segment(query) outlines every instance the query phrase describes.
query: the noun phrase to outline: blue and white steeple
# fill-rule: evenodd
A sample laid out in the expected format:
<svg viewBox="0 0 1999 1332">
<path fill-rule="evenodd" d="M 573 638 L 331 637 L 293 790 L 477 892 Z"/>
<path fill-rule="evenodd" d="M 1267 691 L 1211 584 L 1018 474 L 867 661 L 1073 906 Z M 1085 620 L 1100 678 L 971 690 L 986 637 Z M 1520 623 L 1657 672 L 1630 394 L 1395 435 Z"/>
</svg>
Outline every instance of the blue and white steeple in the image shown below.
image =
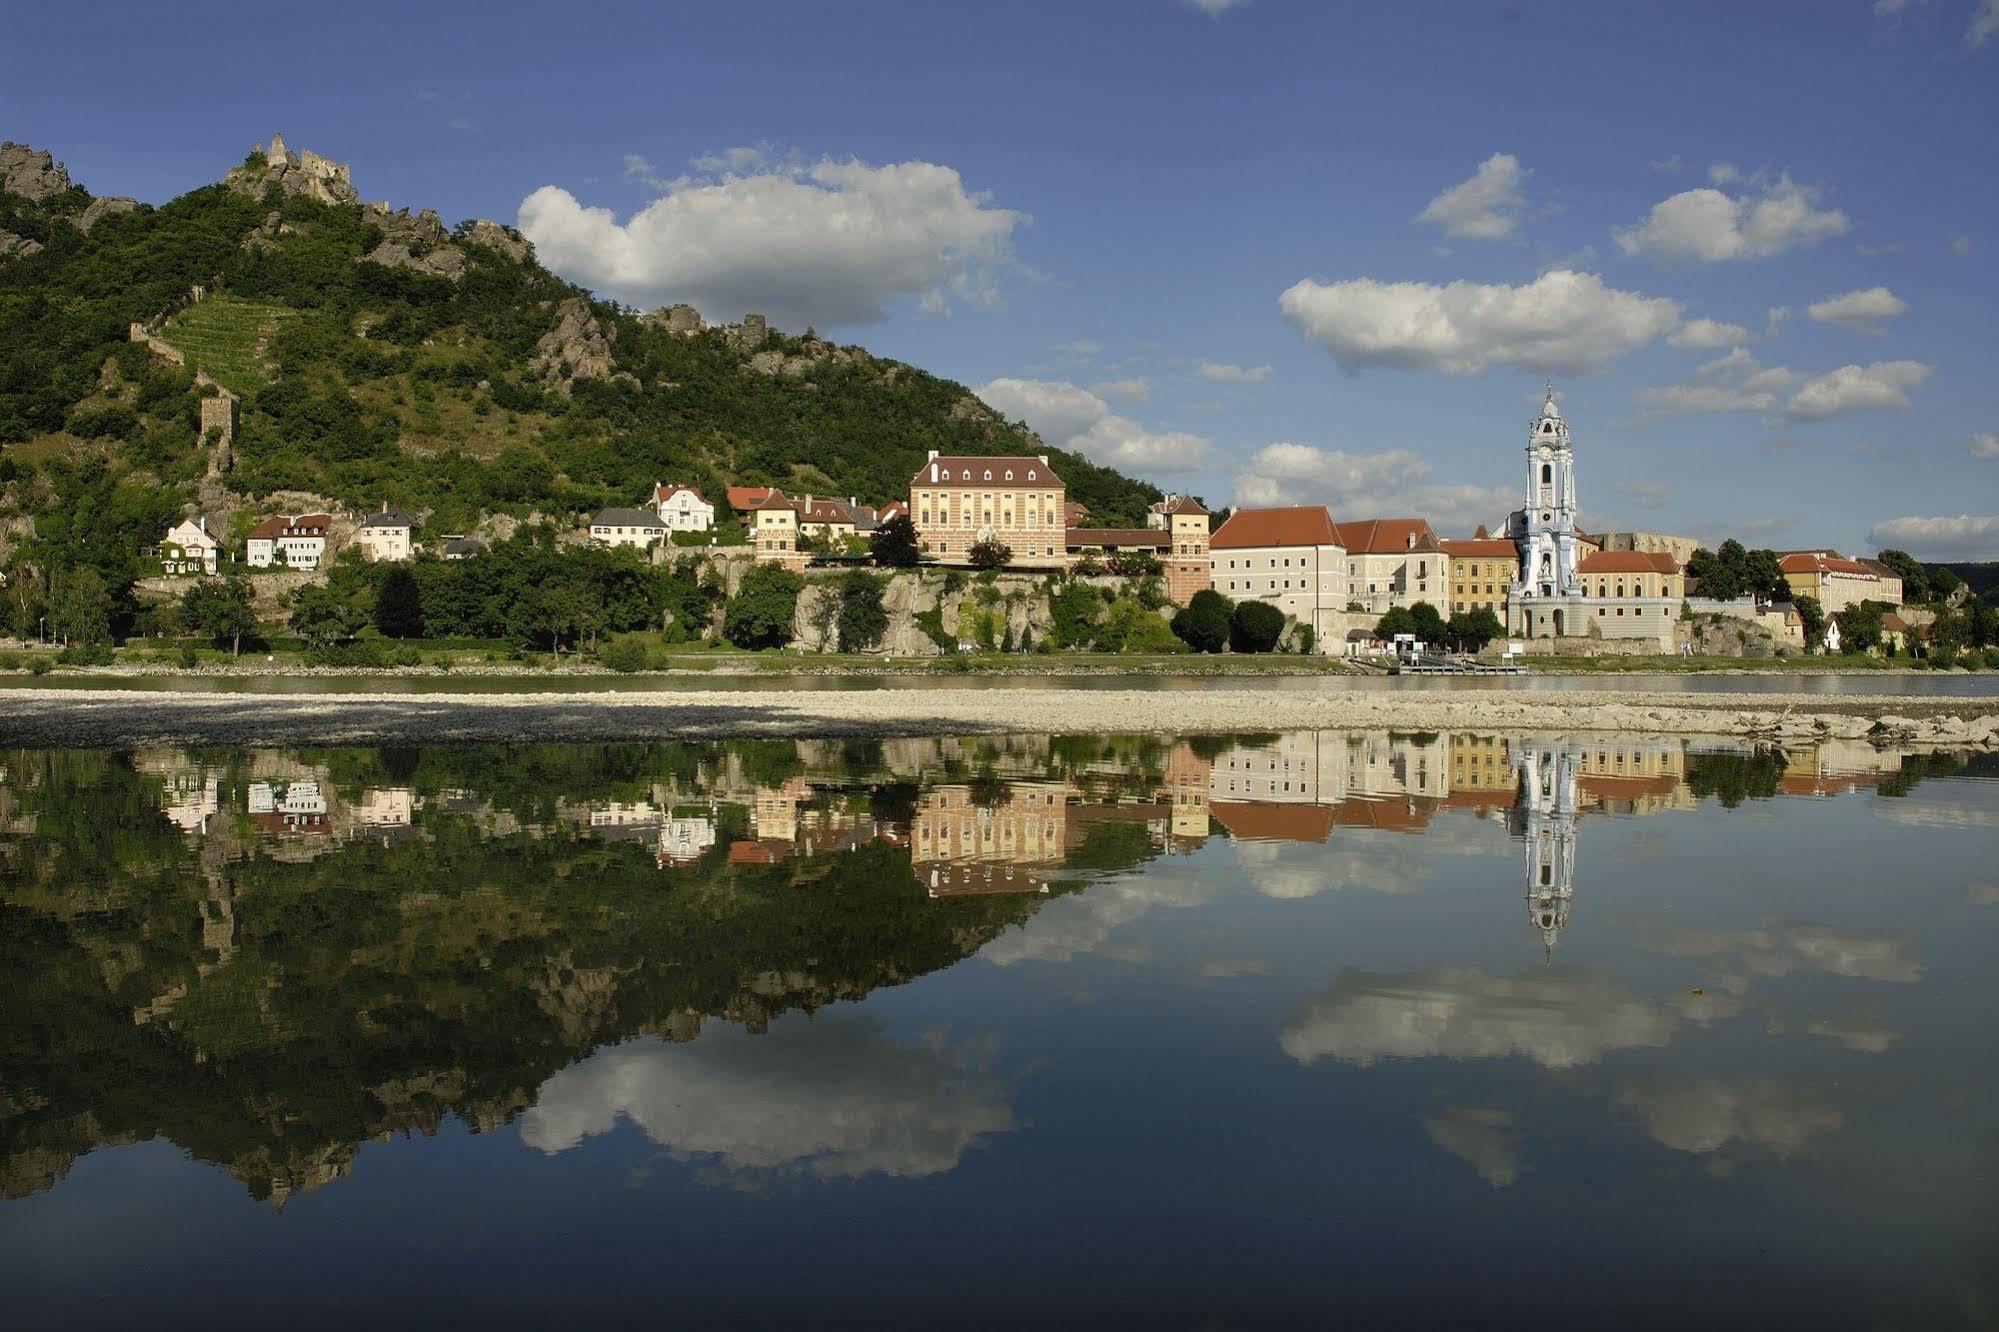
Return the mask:
<svg viewBox="0 0 1999 1332">
<path fill-rule="evenodd" d="M 1549 382 L 1542 412 L 1531 424 L 1527 450 L 1528 466 L 1520 578 L 1515 594 L 1524 599 L 1578 596 L 1582 591 L 1577 571 L 1580 555 L 1576 524 L 1577 510 L 1572 448 L 1569 427 L 1557 404 L 1554 388 Z"/>
</svg>

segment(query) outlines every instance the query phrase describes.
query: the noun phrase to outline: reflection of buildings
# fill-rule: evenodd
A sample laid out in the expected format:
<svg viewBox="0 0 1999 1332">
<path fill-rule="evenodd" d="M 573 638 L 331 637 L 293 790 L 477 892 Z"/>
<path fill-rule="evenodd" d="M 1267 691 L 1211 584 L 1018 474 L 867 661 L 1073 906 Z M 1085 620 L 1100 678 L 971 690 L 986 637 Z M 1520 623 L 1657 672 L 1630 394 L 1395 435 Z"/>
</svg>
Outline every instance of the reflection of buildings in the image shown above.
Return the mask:
<svg viewBox="0 0 1999 1332">
<path fill-rule="evenodd" d="M 1523 743 L 1518 754 L 1520 831 L 1525 845 L 1527 897 L 1531 921 L 1539 929 L 1548 959 L 1568 919 L 1573 893 L 1580 756 L 1576 750 L 1561 743 L 1545 744 Z"/>
<path fill-rule="evenodd" d="M 1067 856 L 1069 784 L 1050 781 L 1005 782 L 998 792 L 974 785 L 940 785 L 925 793 L 917 805 L 910 832 L 911 856 L 919 880 L 931 897 L 976 893 L 1045 892 Z"/>
</svg>

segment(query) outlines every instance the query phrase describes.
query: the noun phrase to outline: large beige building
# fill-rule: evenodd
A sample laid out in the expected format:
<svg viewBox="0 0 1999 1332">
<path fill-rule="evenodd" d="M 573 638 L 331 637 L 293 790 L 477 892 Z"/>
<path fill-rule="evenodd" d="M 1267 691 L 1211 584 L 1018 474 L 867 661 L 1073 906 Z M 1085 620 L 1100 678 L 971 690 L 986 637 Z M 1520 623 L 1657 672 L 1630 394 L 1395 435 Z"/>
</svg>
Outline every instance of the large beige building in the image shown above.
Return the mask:
<svg viewBox="0 0 1999 1332">
<path fill-rule="evenodd" d="M 1322 506 L 1236 510 L 1209 539 L 1213 588 L 1236 600 L 1263 600 L 1275 606 L 1291 618 L 1314 629 L 1316 651 L 1332 651 L 1344 640 L 1349 592 L 1348 556 L 1329 511 Z"/>
<path fill-rule="evenodd" d="M 1446 601 L 1438 609 L 1447 616 L 1462 611 L 1491 610 L 1503 625 L 1506 618 L 1508 589 L 1518 577 L 1519 555 L 1514 542 L 1501 538 L 1476 538 L 1467 540 L 1444 540 L 1439 542 L 1447 562 Z"/>
<path fill-rule="evenodd" d="M 909 510 L 922 545 L 932 557 L 946 564 L 965 562 L 974 544 L 993 539 L 1011 548 L 1013 568 L 1060 568 L 1066 563 L 1065 522 L 1066 487 L 1044 456 L 944 457 L 933 450 L 910 484 Z"/>
<path fill-rule="evenodd" d="M 1829 550 L 1787 553 L 1780 558 L 1780 569 L 1794 596 L 1810 596 L 1817 600 L 1827 614 L 1846 609 L 1862 601 L 1873 600 L 1892 606 L 1901 604 L 1902 580 L 1880 562 L 1849 559 Z"/>
<path fill-rule="evenodd" d="M 1427 521 L 1415 517 L 1348 522 L 1337 525 L 1337 541 L 1346 551 L 1349 600 L 1360 603 L 1368 614 L 1376 617 L 1397 606 L 1407 607 L 1424 600 L 1443 613 L 1447 604 L 1448 557 Z"/>
</svg>

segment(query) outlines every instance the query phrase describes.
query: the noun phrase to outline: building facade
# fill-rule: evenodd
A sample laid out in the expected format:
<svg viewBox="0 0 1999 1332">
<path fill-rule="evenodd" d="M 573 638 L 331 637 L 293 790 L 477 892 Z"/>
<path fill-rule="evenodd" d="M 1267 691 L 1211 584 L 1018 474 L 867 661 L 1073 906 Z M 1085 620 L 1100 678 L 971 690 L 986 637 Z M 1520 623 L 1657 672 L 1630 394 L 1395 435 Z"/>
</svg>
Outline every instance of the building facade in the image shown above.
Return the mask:
<svg viewBox="0 0 1999 1332">
<path fill-rule="evenodd" d="M 1349 593 L 1348 559 L 1330 512 L 1322 506 L 1235 510 L 1209 540 L 1212 587 L 1234 600 L 1264 600 L 1313 630 L 1315 651 L 1337 651 L 1345 639 Z"/>
<path fill-rule="evenodd" d="M 999 541 L 1012 549 L 1014 568 L 1062 568 L 1066 563 L 1066 487 L 1044 456 L 944 457 L 933 450 L 910 484 L 909 509 L 922 545 L 932 557 L 946 564 L 965 562 L 973 545 L 989 540 Z"/>
<path fill-rule="evenodd" d="M 1870 567 L 1880 562 L 1849 559 L 1830 549 L 1787 553 L 1780 557 L 1780 569 L 1794 596 L 1810 596 L 1817 600 L 1828 615 L 1868 600 L 1875 600 L 1891 606 L 1902 604 L 1901 579 L 1885 566 Z"/>
<path fill-rule="evenodd" d="M 794 564 L 803 562 L 804 556 L 799 547 L 799 515 L 795 504 L 778 489 L 768 489 L 747 514 L 750 544 L 758 561 Z"/>
<path fill-rule="evenodd" d="M 1413 518 L 1363 520 L 1337 524 L 1337 541 L 1346 551 L 1349 600 L 1360 603 L 1367 615 L 1377 618 L 1392 608 L 1412 606 L 1422 600 L 1443 611 L 1447 602 L 1447 556 L 1427 521 Z"/>
<path fill-rule="evenodd" d="M 266 519 L 251 531 L 246 541 L 246 562 L 253 567 L 280 567 L 298 570 L 316 570 L 323 561 L 327 550 L 332 518 L 326 514 L 307 514 L 294 516 L 276 516 Z"/>
<path fill-rule="evenodd" d="M 655 483 L 654 491 L 654 506 L 658 517 L 670 532 L 704 532 L 713 528 L 716 508 L 693 487 Z"/>
<path fill-rule="evenodd" d="M 184 519 L 165 535 L 158 550 L 162 573 L 170 576 L 213 574 L 217 571 L 220 547 L 219 538 L 206 517 Z"/>
<path fill-rule="evenodd" d="M 1468 540 L 1444 540 L 1439 542 L 1447 564 L 1446 601 L 1439 610 L 1447 616 L 1462 611 L 1491 610 L 1503 626 L 1506 622 L 1509 590 L 1519 577 L 1519 550 L 1513 543 L 1502 538 L 1475 538 Z"/>
<path fill-rule="evenodd" d="M 356 532 L 354 540 L 374 561 L 399 561 L 409 559 L 412 553 L 413 520 L 401 510 L 384 505 L 380 511 L 366 515 Z"/>
<path fill-rule="evenodd" d="M 667 526 L 653 509 L 612 508 L 603 510 L 592 518 L 589 527 L 590 538 L 599 545 L 647 550 L 668 538 Z"/>
<path fill-rule="evenodd" d="M 1571 435 L 1550 383 L 1540 416 L 1529 427 L 1525 505 L 1509 518 L 1508 534 L 1516 543 L 1520 567 L 1509 590 L 1509 631 L 1532 637 L 1579 635 L 1581 585 L 1578 570 L 1582 554 L 1578 540 L 1576 492 Z"/>
</svg>

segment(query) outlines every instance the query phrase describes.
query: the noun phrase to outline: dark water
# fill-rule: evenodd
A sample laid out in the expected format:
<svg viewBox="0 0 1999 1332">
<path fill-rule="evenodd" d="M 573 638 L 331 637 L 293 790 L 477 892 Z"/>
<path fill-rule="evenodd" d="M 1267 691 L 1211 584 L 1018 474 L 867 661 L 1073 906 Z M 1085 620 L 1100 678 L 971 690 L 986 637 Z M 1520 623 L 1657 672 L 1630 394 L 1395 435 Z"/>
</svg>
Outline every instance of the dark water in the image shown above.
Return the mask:
<svg viewBox="0 0 1999 1332">
<path fill-rule="evenodd" d="M 415 750 L 0 753 L 0 1306 L 10 1327 L 298 1326 L 1991 1326 L 1999 1314 L 1999 765 L 1991 757 L 1882 755 L 1863 747 L 1699 753 L 1666 740 L 1321 733 L 1180 742 L 1113 738 Z"/>
</svg>

